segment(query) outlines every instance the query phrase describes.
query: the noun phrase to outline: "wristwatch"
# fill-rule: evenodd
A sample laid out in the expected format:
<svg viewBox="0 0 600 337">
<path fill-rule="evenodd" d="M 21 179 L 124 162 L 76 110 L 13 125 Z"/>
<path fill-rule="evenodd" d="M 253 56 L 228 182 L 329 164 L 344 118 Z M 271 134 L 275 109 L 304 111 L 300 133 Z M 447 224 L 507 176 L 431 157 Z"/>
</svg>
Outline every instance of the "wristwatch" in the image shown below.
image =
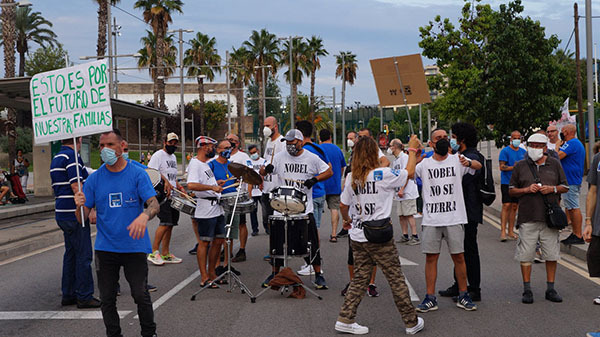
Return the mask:
<svg viewBox="0 0 600 337">
<path fill-rule="evenodd" d="M 557 194 L 557 189 L 555 185 L 554 188 L 554 194 Z"/>
</svg>

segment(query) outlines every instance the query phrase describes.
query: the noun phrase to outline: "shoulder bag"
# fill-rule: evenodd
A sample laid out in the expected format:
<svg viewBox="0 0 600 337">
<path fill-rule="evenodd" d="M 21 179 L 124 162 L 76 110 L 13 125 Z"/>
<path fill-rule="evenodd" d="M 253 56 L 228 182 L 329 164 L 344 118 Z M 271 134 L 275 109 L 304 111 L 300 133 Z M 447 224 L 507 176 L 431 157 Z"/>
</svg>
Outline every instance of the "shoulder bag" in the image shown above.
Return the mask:
<svg viewBox="0 0 600 337">
<path fill-rule="evenodd" d="M 546 223 L 549 228 L 553 229 L 560 230 L 564 229 L 567 225 L 567 219 L 566 215 L 558 203 L 550 203 L 547 198 L 543 193 L 542 196 L 544 202 L 546 214 Z M 541 181 L 535 169 L 531 163 L 529 159 L 526 159 L 528 165 L 532 173 L 536 183 L 541 184 Z"/>
</svg>

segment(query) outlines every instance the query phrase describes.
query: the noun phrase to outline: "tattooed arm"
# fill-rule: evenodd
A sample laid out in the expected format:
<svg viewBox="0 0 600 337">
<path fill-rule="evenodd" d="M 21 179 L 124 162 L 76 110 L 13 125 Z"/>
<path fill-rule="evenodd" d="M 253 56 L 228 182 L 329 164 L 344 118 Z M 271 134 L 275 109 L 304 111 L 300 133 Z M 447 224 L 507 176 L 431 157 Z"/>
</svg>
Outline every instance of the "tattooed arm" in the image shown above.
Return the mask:
<svg viewBox="0 0 600 337">
<path fill-rule="evenodd" d="M 155 217 L 158 213 L 160 209 L 160 206 L 155 196 L 153 196 L 146 201 L 147 207 L 127 228 L 129 231 L 129 235 L 134 239 L 140 239 L 144 237 L 146 230 L 147 222 Z"/>
</svg>

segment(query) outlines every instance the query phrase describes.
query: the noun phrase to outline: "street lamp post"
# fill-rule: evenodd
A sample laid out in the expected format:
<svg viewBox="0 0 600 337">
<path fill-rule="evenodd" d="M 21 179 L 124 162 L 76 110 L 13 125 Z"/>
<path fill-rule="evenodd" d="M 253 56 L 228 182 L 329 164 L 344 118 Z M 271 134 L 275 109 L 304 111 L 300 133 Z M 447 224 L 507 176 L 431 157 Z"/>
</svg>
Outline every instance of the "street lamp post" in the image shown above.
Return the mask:
<svg viewBox="0 0 600 337">
<path fill-rule="evenodd" d="M 114 19 L 113 30 L 114 31 L 110 34 L 114 35 L 114 54 L 117 54 L 117 36 L 121 36 L 120 28 L 121 30 L 121 26 L 117 25 L 116 20 L 116 16 Z M 114 97 L 118 99 L 118 85 L 117 60 L 115 57 L 114 64 Z"/>
<path fill-rule="evenodd" d="M 337 144 L 337 132 L 336 117 L 336 113 L 335 94 L 335 87 L 333 87 L 332 90 L 332 104 L 333 124 L 333 143 L 336 144 Z"/>
<path fill-rule="evenodd" d="M 345 84 L 346 80 L 345 75 L 345 56 L 344 52 L 340 52 L 342 59 L 342 91 L 341 104 L 342 126 L 342 138 L 343 140 L 346 135 L 345 111 Z M 344 154 L 347 150 L 346 146 L 347 144 L 346 140 L 342 141 Z"/>
</svg>

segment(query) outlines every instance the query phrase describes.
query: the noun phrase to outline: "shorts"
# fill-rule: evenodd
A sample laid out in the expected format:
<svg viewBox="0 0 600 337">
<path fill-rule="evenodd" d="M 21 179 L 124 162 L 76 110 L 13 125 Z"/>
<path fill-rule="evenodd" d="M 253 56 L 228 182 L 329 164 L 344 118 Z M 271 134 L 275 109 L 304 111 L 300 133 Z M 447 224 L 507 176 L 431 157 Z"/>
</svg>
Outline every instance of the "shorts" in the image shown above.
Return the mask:
<svg viewBox="0 0 600 337">
<path fill-rule="evenodd" d="M 158 214 L 159 221 L 159 226 L 177 226 L 180 215 L 179 211 L 171 207 L 170 202 L 165 202 L 160 206 L 160 210 Z"/>
<path fill-rule="evenodd" d="M 233 221 L 229 238 L 233 240 L 237 240 L 239 236 L 239 234 L 240 214 L 235 214 L 233 217 Z M 225 225 L 229 225 L 229 224 L 231 220 L 231 214 L 227 213 L 225 215 Z M 225 227 L 225 236 L 227 239 L 227 227 Z"/>
<path fill-rule="evenodd" d="M 446 240 L 451 255 L 452 254 L 459 254 L 464 252 L 464 225 L 451 225 L 449 226 L 442 226 L 438 227 L 434 226 L 422 226 L 421 233 L 421 244 L 422 252 L 426 254 L 438 254 L 441 252 L 442 240 Z"/>
<path fill-rule="evenodd" d="M 587 261 L 588 269 L 590 277 L 600 277 L 600 236 L 592 236 L 591 242 L 587 251 Z"/>
<path fill-rule="evenodd" d="M 198 233 L 201 241 L 212 241 L 216 238 L 224 238 L 226 233 L 225 230 L 225 220 L 223 215 L 212 218 L 194 218 L 198 228 Z"/>
<path fill-rule="evenodd" d="M 329 194 L 331 195 L 326 195 L 326 200 L 328 208 L 328 209 L 333 210 L 339 210 L 340 208 L 340 195 L 338 194 Z"/>
<path fill-rule="evenodd" d="M 397 212 L 398 216 L 412 216 L 416 214 L 417 212 L 417 203 L 416 199 L 411 199 L 407 200 L 395 201 L 395 202 L 397 206 Z"/>
<path fill-rule="evenodd" d="M 559 230 L 551 229 L 543 222 L 527 222 L 519 225 L 519 237 L 517 240 L 517 244 L 515 254 L 515 259 L 520 262 L 533 262 L 536 254 L 536 247 L 539 240 L 542 255 L 541 259 L 548 261 L 558 261 L 559 259 L 560 248 L 559 239 Z"/>
<path fill-rule="evenodd" d="M 581 185 L 569 185 L 569 189 L 568 192 L 567 192 L 562 195 L 563 203 L 565 207 L 567 210 L 578 209 L 580 208 L 579 201 L 580 193 L 580 189 Z"/>
<path fill-rule="evenodd" d="M 502 203 L 518 203 L 518 198 L 514 197 L 511 197 L 509 194 L 509 185 L 507 184 L 501 184 Z"/>
</svg>

